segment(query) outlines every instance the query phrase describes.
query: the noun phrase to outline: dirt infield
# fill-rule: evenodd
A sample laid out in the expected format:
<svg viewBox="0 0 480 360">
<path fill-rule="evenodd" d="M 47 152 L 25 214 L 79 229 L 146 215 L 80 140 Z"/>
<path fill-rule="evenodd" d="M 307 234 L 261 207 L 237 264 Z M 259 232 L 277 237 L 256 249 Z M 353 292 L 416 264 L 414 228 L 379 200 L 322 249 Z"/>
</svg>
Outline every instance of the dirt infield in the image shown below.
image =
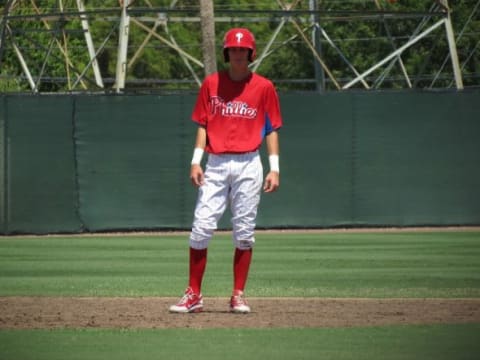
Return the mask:
<svg viewBox="0 0 480 360">
<path fill-rule="evenodd" d="M 178 299 L 174 298 L 148 297 L 141 298 L 65 297 L 0 297 L 0 329 L 42 329 L 65 328 L 126 328 L 130 329 L 151 328 L 261 328 L 340 327 L 421 324 L 464 323 L 480 323 L 480 299 L 343 299 L 303 298 L 250 298 L 249 302 L 252 307 L 252 313 L 245 315 L 232 314 L 228 312 L 228 298 L 205 298 L 204 312 L 197 314 L 170 314 L 167 308 Z"/>
</svg>

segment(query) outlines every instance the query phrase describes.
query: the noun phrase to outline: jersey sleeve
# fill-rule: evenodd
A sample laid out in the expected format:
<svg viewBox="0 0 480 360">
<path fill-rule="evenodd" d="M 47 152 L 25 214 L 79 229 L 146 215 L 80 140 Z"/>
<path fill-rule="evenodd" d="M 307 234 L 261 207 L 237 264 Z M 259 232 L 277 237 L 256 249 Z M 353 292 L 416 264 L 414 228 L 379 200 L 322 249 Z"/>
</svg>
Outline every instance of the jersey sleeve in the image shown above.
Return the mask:
<svg viewBox="0 0 480 360">
<path fill-rule="evenodd" d="M 269 124 L 269 128 L 267 131 L 267 133 L 278 129 L 282 127 L 283 123 L 278 95 L 273 84 L 271 82 L 266 90 L 266 100 L 265 98 L 266 106 L 265 110 L 267 121 Z"/>
<path fill-rule="evenodd" d="M 209 89 L 208 82 L 206 79 L 202 84 L 198 94 L 194 108 L 191 117 L 193 121 L 202 126 L 206 126 L 208 116 L 209 106 Z"/>
</svg>

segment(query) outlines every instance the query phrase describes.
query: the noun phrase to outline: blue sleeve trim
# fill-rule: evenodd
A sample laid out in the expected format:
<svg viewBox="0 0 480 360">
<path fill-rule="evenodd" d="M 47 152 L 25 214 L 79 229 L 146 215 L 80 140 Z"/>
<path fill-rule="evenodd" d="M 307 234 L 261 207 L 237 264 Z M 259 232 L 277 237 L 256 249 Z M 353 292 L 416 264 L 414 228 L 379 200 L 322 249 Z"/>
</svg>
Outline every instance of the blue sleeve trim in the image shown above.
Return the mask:
<svg viewBox="0 0 480 360">
<path fill-rule="evenodd" d="M 273 128 L 269 117 L 267 113 L 265 116 L 265 124 L 262 130 L 262 139 L 267 135 L 271 133 L 274 129 Z"/>
</svg>

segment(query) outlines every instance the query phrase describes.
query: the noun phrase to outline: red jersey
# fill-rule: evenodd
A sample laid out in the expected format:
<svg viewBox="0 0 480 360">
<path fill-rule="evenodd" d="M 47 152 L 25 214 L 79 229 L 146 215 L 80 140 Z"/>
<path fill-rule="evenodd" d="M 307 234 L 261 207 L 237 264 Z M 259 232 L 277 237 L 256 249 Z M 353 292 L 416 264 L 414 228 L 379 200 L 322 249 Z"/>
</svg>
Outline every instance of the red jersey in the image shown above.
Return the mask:
<svg viewBox="0 0 480 360">
<path fill-rule="evenodd" d="M 213 154 L 228 153 L 243 153 L 255 151 L 260 148 L 263 138 L 272 131 L 280 128 L 282 124 L 278 95 L 271 81 L 253 72 L 245 81 L 232 81 L 226 71 L 215 73 L 206 77 L 201 87 L 192 115 L 193 121 L 206 128 L 207 138 L 206 151 Z"/>
</svg>

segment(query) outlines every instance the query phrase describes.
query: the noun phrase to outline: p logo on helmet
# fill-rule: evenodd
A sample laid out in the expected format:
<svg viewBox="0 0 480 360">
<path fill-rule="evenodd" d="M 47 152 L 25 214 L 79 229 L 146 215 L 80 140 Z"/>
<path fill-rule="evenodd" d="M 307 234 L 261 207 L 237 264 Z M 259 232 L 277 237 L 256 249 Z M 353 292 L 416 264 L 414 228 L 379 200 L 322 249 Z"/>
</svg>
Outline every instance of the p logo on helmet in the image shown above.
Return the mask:
<svg viewBox="0 0 480 360">
<path fill-rule="evenodd" d="M 225 62 L 229 62 L 228 48 L 235 47 L 241 47 L 249 49 L 249 61 L 252 62 L 256 55 L 256 45 L 254 36 L 248 29 L 244 28 L 233 28 L 226 33 L 224 39 L 223 47 L 224 57 Z"/>
<path fill-rule="evenodd" d="M 235 35 L 237 39 L 237 43 L 240 44 L 241 42 L 242 37 L 243 39 L 243 33 L 239 32 L 235 34 Z"/>
</svg>

